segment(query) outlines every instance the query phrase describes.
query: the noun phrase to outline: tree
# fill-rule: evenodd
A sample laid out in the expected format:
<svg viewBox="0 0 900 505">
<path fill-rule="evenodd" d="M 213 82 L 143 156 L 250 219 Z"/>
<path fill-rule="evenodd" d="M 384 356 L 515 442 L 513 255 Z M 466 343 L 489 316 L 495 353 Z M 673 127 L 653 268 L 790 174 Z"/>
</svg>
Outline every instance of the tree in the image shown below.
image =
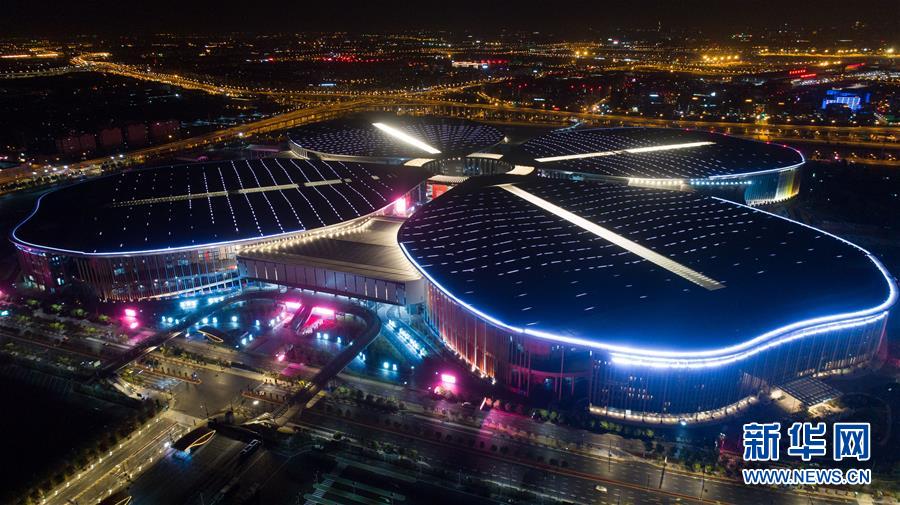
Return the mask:
<svg viewBox="0 0 900 505">
<path fill-rule="evenodd" d="M 296 449 L 306 443 L 310 440 L 310 436 L 304 432 L 300 431 L 296 431 L 290 436 L 288 443 L 292 449 Z"/>
</svg>

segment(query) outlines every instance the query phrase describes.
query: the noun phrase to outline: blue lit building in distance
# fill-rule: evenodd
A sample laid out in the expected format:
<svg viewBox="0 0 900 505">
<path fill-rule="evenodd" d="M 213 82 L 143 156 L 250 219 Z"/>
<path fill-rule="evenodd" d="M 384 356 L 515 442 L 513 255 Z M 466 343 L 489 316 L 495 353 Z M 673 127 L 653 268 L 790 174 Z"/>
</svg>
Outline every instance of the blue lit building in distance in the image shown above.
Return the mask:
<svg viewBox="0 0 900 505">
<path fill-rule="evenodd" d="M 475 371 L 527 396 L 588 397 L 593 413 L 638 421 L 668 423 L 717 419 L 753 402 L 771 388 L 800 377 L 834 373 L 866 365 L 880 347 L 888 313 L 898 297 L 895 281 L 873 255 L 831 234 L 737 203 L 701 193 L 642 188 L 616 183 L 555 180 L 538 177 L 490 176 L 470 179 L 422 208 L 402 225 L 398 239 L 404 252 L 427 279 L 425 315 L 428 325 Z"/>
<path fill-rule="evenodd" d="M 865 105 L 869 103 L 871 95 L 869 92 L 859 92 L 847 91 L 835 89 L 826 90 L 825 98 L 823 99 L 821 108 L 826 109 L 831 104 L 839 104 L 847 106 L 851 110 L 855 112 Z"/>
<path fill-rule="evenodd" d="M 579 180 L 596 180 L 623 183 L 633 186 L 663 188 L 686 191 L 700 191 L 722 195 L 751 205 L 776 202 L 793 197 L 798 193 L 800 179 L 798 171 L 805 160 L 799 151 L 785 146 L 703 131 L 661 128 L 599 128 L 556 131 L 527 141 L 521 147 L 521 152 L 514 155 L 516 163 L 533 165 L 543 176 Z"/>
<path fill-rule="evenodd" d="M 420 168 L 273 158 L 269 159 L 222 161 L 150 168 L 124 172 L 67 187 L 42 195 L 31 215 L 14 229 L 11 237 L 18 251 L 26 285 L 53 292 L 74 281 L 88 285 L 101 300 L 115 301 L 155 299 L 232 290 L 241 284 L 235 255 L 244 247 L 272 243 L 352 225 L 373 216 L 393 214 L 396 200 L 420 201 L 427 173 Z"/>
</svg>

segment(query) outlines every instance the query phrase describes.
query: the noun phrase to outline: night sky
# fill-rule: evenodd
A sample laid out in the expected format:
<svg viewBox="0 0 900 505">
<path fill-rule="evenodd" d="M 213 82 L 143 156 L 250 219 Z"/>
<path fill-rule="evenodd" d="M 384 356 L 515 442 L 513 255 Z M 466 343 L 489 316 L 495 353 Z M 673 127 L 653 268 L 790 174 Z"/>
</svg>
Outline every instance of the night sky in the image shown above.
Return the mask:
<svg viewBox="0 0 900 505">
<path fill-rule="evenodd" d="M 699 0 L 541 1 L 471 1 L 403 2 L 391 0 L 284 0 L 280 2 L 257 0 L 238 2 L 195 0 L 172 1 L 166 0 L 103 0 L 63 1 L 7 0 L 4 4 L 4 32 L 27 36 L 169 32 L 192 33 L 235 31 L 260 32 L 293 32 L 327 30 L 342 30 L 368 32 L 409 30 L 420 28 L 489 33 L 505 30 L 525 30 L 580 35 L 612 33 L 618 28 L 650 28 L 662 23 L 663 28 L 697 28 L 710 35 L 729 34 L 743 29 L 774 28 L 783 23 L 811 28 L 848 27 L 855 21 L 863 21 L 879 32 L 890 35 L 900 33 L 900 0 L 837 1 L 833 0 L 716 0 Z"/>
</svg>

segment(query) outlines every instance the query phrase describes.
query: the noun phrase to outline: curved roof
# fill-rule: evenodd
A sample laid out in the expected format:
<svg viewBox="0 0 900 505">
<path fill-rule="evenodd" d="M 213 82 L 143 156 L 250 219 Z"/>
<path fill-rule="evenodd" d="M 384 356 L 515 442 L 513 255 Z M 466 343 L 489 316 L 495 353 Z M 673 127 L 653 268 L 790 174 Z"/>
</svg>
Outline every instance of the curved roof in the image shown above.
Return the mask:
<svg viewBox="0 0 900 505">
<path fill-rule="evenodd" d="M 479 316 L 511 331 L 614 351 L 693 357 L 698 353 L 727 353 L 763 335 L 799 322 L 841 319 L 855 313 L 882 314 L 896 299 L 896 289 L 881 264 L 860 248 L 819 230 L 742 205 L 696 193 L 635 188 L 611 183 L 593 183 L 508 177 L 473 178 L 418 210 L 402 227 L 398 239 L 409 258 L 443 292 Z"/>
<path fill-rule="evenodd" d="M 328 226 L 369 214 L 386 206 L 426 179 L 429 174 L 419 168 L 272 158 L 268 159 L 223 161 L 150 168 L 125 172 L 73 185 L 43 195 L 32 214 L 13 231 L 13 240 L 23 245 L 89 255 L 109 255 L 153 252 L 258 239 Z"/>
<path fill-rule="evenodd" d="M 557 131 L 527 141 L 520 148 L 521 154 L 531 159 L 537 168 L 576 172 L 603 177 L 617 177 L 663 179 L 703 179 L 742 175 L 793 168 L 805 162 L 802 155 L 794 149 L 777 144 L 761 142 L 705 131 L 662 128 L 601 128 Z"/>
<path fill-rule="evenodd" d="M 393 158 L 402 159 L 432 157 L 464 156 L 499 143 L 503 138 L 503 133 L 494 127 L 462 119 L 364 114 L 299 127 L 288 132 L 288 137 L 292 143 L 305 149 L 325 155 L 354 156 L 370 158 Z"/>
</svg>

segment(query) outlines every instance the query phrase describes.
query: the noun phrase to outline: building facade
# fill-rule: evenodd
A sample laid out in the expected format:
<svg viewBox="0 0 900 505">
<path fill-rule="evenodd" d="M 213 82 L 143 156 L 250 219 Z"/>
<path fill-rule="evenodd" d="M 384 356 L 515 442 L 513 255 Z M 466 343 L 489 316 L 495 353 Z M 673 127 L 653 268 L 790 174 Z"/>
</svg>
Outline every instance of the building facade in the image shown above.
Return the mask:
<svg viewBox="0 0 900 505">
<path fill-rule="evenodd" d="M 887 317 L 885 312 L 850 323 L 818 328 L 806 328 L 784 336 L 786 343 L 761 350 L 749 357 L 711 366 L 687 363 L 662 366 L 656 363 L 622 360 L 605 351 L 559 343 L 521 334 L 495 325 L 462 307 L 433 284 L 428 283 L 425 309 L 426 321 L 450 349 L 476 373 L 499 382 L 515 392 L 529 397 L 542 396 L 558 400 L 588 396 L 591 412 L 605 416 L 648 422 L 671 423 L 682 421 L 704 421 L 725 417 L 775 386 L 800 377 L 814 377 L 847 371 L 868 364 L 875 356 L 883 342 Z"/>
<path fill-rule="evenodd" d="M 425 322 L 472 371 L 527 397 L 559 400 L 588 397 L 592 413 L 638 422 L 655 423 L 703 422 L 721 418 L 751 404 L 772 389 L 797 378 L 837 374 L 870 364 L 882 347 L 888 315 L 897 298 L 897 284 L 876 258 L 859 248 L 827 233 L 742 205 L 700 195 L 589 182 L 571 182 L 506 177 L 469 180 L 423 208 L 405 223 L 399 238 L 404 253 L 426 278 Z"/>
<path fill-rule="evenodd" d="M 543 177 L 573 180 L 595 180 L 648 188 L 699 192 L 725 197 L 751 205 L 779 202 L 798 195 L 800 182 L 799 171 L 805 160 L 799 151 L 786 146 L 703 131 L 662 128 L 599 128 L 595 129 L 578 129 L 552 133 L 532 139 L 523 144 L 515 159 L 535 166 Z"/>
<path fill-rule="evenodd" d="M 140 169 L 78 184 L 43 195 L 32 214 L 15 228 L 12 239 L 18 251 L 24 285 L 54 293 L 76 282 L 88 287 L 103 301 L 137 301 L 225 291 L 240 288 L 241 276 L 236 257 L 242 249 L 277 244 L 325 231 L 350 227 L 366 218 L 393 213 L 398 200 L 419 202 L 424 197 L 427 172 L 419 168 L 303 160 L 256 159 Z"/>
</svg>

